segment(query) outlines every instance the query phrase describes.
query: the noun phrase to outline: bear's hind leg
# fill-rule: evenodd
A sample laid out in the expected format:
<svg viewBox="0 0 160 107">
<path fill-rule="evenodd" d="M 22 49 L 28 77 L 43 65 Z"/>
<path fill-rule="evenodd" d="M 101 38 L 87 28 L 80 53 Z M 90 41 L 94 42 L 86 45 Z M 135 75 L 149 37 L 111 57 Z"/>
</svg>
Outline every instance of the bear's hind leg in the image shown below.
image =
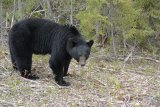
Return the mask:
<svg viewBox="0 0 160 107">
<path fill-rule="evenodd" d="M 11 60 L 12 64 L 14 70 L 18 70 L 16 62 L 14 57 L 12 53 L 13 52 L 10 52 L 11 56 Z"/>
<path fill-rule="evenodd" d="M 14 70 L 18 70 L 15 59 L 14 54 L 13 55 L 14 49 L 10 47 L 12 46 L 9 44 L 9 46 L 10 50 L 9 48 L 11 61 L 12 62 L 12 66 Z"/>
<path fill-rule="evenodd" d="M 18 69 L 20 72 L 22 77 L 34 80 L 40 78 L 37 76 L 32 74 L 31 71 L 32 59 L 32 55 L 28 55 L 30 56 L 25 57 L 27 56 L 23 57 L 18 57 L 16 62 L 17 64 Z"/>
</svg>

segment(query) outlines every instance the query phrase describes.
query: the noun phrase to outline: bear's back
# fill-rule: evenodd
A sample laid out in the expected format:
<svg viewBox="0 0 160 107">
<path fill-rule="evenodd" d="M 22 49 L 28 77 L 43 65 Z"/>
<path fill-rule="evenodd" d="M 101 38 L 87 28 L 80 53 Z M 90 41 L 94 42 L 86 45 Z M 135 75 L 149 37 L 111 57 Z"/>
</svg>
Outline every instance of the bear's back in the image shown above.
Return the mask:
<svg viewBox="0 0 160 107">
<path fill-rule="evenodd" d="M 54 22 L 47 19 L 34 18 L 30 18 L 28 19 L 24 19 L 16 23 L 11 29 L 9 35 L 9 41 L 11 41 L 11 43 L 14 43 L 14 41 L 19 41 L 22 46 L 24 42 L 26 46 L 31 48 L 32 52 L 36 54 L 44 54 L 51 53 L 52 49 L 52 47 L 56 47 L 56 50 L 65 50 L 68 38 L 76 38 L 76 39 L 80 38 L 82 39 L 80 34 L 76 28 L 74 26 L 70 25 L 62 25 Z"/>
<path fill-rule="evenodd" d="M 46 19 L 34 18 L 30 18 L 28 19 L 24 19 L 16 23 L 12 28 L 12 29 L 16 29 L 14 30 L 21 28 L 27 28 L 32 32 L 33 32 L 38 29 L 44 27 L 48 26 L 47 27 L 47 29 L 50 28 L 57 27 L 61 26 L 59 24 L 52 21 Z"/>
</svg>

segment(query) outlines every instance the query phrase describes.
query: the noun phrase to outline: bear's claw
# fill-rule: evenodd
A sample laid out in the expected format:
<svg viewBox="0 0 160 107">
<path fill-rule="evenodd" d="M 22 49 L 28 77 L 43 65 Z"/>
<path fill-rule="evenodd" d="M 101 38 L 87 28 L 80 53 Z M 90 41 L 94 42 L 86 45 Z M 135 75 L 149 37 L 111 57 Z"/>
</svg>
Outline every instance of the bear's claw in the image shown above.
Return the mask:
<svg viewBox="0 0 160 107">
<path fill-rule="evenodd" d="M 62 81 L 64 82 L 57 82 L 58 85 L 63 86 L 69 86 L 71 84 L 68 82 Z"/>
<path fill-rule="evenodd" d="M 56 83 L 61 86 L 69 86 L 70 84 L 70 83 L 63 80 L 64 79 L 55 78 Z"/>
<path fill-rule="evenodd" d="M 39 79 L 39 77 L 35 75 L 30 75 L 26 78 L 33 80 Z"/>
<path fill-rule="evenodd" d="M 25 74 L 21 74 L 22 77 L 33 80 L 39 79 L 40 78 L 36 75 L 29 73 L 25 72 Z"/>
</svg>

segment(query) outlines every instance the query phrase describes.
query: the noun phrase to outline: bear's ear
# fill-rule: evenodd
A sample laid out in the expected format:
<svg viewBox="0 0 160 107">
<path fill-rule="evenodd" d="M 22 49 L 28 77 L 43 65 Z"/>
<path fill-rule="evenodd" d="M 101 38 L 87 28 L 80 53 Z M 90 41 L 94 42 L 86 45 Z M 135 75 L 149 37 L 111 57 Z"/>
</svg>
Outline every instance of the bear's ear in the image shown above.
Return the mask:
<svg viewBox="0 0 160 107">
<path fill-rule="evenodd" d="M 89 42 L 87 42 L 87 45 L 91 48 L 94 42 L 93 40 L 89 40 Z"/>
<path fill-rule="evenodd" d="M 70 29 L 71 33 L 75 35 L 79 35 L 79 32 L 75 26 L 71 25 L 70 24 Z"/>
<path fill-rule="evenodd" d="M 72 48 L 76 46 L 77 42 L 75 39 L 71 38 L 69 38 L 67 42 L 67 46 L 68 48 Z"/>
</svg>

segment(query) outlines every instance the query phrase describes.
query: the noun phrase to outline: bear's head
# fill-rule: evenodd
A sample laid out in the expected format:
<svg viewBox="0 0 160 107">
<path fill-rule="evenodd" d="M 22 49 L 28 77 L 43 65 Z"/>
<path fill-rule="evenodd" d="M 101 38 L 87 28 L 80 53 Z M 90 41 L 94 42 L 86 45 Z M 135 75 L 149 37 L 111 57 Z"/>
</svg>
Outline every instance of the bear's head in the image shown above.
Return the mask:
<svg viewBox="0 0 160 107">
<path fill-rule="evenodd" d="M 79 65 L 84 66 L 86 63 L 86 61 L 88 58 L 89 57 L 91 48 L 94 42 L 93 40 L 89 40 L 87 43 L 82 37 L 77 37 L 75 38 L 69 38 L 67 42 L 67 49 L 70 56 L 76 60 L 79 64 Z"/>
</svg>

